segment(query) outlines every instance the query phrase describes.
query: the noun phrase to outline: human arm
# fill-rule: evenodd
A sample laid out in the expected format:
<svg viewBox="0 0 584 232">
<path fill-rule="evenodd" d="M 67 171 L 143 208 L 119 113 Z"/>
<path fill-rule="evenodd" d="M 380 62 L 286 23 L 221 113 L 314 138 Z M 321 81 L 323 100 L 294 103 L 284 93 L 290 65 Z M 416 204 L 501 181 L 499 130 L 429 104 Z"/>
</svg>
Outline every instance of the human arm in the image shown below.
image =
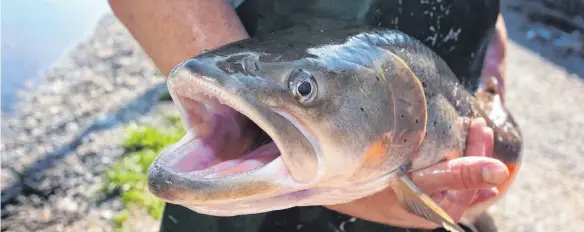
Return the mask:
<svg viewBox="0 0 584 232">
<path fill-rule="evenodd" d="M 108 0 L 113 12 L 147 53 L 164 76 L 168 76 L 173 67 L 183 61 L 198 54 L 202 49 L 212 49 L 228 43 L 248 38 L 248 35 L 235 12 L 226 0 Z"/>
</svg>

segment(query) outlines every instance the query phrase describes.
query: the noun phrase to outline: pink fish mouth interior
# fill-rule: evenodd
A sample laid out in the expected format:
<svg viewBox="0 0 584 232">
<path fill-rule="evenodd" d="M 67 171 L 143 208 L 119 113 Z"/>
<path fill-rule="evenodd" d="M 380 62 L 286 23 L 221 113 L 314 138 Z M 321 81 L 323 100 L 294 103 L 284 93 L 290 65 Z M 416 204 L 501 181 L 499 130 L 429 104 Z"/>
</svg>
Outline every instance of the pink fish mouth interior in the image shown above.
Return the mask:
<svg viewBox="0 0 584 232">
<path fill-rule="evenodd" d="M 280 151 L 270 136 L 255 123 L 246 116 L 226 104 L 216 97 L 200 92 L 196 94 L 189 88 L 178 87 L 172 91 L 175 103 L 181 112 L 181 119 L 187 131 L 187 137 L 192 138 L 185 141 L 181 140 L 171 155 L 173 162 L 169 165 L 174 172 L 185 173 L 192 177 L 199 178 L 223 178 L 257 170 L 280 157 Z"/>
</svg>

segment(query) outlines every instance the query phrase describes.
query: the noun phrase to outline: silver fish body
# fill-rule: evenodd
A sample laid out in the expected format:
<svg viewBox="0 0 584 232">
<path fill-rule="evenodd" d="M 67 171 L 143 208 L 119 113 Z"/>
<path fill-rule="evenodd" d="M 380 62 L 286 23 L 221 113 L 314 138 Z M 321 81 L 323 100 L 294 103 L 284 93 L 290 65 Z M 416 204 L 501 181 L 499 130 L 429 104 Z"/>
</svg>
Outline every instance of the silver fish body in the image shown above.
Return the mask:
<svg viewBox="0 0 584 232">
<path fill-rule="evenodd" d="M 410 171 L 424 168 L 444 160 L 462 156 L 466 145 L 468 118 L 483 116 L 495 131 L 495 157 L 513 166 L 520 162 L 521 135 L 509 112 L 500 105 L 491 104 L 497 93 L 483 92 L 479 99 L 463 87 L 443 60 L 420 42 L 398 31 L 379 29 L 336 22 L 316 21 L 290 29 L 229 44 L 185 61 L 174 69 L 168 80 L 169 90 L 181 113 L 181 118 L 188 132 L 180 142 L 165 149 L 151 165 L 148 175 L 150 191 L 165 201 L 182 205 L 201 213 L 224 216 L 259 213 L 299 206 L 340 204 L 373 194 L 390 186 L 400 170 Z M 493 120 L 493 115 L 499 115 L 499 120 Z"/>
</svg>

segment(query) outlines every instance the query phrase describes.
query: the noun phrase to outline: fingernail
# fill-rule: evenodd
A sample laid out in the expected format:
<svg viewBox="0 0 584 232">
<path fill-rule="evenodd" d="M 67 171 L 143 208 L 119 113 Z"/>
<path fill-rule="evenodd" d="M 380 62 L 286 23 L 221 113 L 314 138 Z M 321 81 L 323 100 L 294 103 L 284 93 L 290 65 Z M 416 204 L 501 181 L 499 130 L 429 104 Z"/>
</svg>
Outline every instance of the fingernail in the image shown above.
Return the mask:
<svg viewBox="0 0 584 232">
<path fill-rule="evenodd" d="M 505 167 L 495 166 L 484 166 L 482 170 L 482 175 L 484 180 L 490 184 L 492 184 L 496 185 L 501 184 L 504 182 L 508 175 L 508 171 Z"/>
</svg>

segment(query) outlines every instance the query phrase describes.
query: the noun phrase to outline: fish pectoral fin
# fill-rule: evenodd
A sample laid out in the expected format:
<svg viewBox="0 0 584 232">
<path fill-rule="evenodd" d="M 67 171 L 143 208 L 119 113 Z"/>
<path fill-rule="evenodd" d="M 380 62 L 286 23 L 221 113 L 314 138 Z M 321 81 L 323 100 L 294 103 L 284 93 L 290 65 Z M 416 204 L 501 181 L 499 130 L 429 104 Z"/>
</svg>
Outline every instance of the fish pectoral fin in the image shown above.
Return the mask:
<svg viewBox="0 0 584 232">
<path fill-rule="evenodd" d="M 411 213 L 442 226 L 444 228 L 452 232 L 465 232 L 444 210 L 427 195 L 422 192 L 407 175 L 406 173 L 400 169 L 397 174 L 397 177 L 391 185 L 395 192 L 400 203 L 404 207 Z"/>
</svg>

